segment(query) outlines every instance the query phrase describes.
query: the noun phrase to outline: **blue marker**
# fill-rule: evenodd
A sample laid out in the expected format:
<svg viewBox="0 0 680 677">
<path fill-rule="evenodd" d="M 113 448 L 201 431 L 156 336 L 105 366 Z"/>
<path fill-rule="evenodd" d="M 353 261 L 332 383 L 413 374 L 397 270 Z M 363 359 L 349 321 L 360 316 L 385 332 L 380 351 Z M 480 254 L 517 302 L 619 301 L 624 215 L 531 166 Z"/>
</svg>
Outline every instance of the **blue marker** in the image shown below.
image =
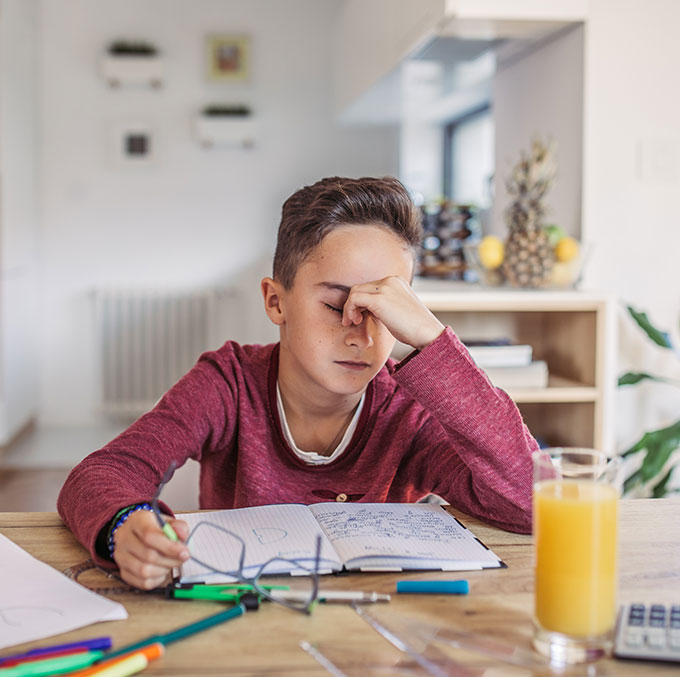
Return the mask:
<svg viewBox="0 0 680 677">
<path fill-rule="evenodd" d="M 436 580 L 406 580 L 402 581 L 398 581 L 396 587 L 397 593 L 432 594 L 468 594 L 469 590 L 469 585 L 467 580 L 456 580 L 452 581 Z"/>
</svg>

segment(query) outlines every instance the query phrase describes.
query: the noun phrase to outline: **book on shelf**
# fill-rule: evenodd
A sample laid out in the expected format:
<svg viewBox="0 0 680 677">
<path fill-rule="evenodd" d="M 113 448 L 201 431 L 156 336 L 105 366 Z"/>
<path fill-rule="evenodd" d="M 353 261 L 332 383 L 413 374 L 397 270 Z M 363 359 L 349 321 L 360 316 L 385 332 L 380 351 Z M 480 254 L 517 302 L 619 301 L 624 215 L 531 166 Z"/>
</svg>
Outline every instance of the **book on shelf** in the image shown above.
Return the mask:
<svg viewBox="0 0 680 677">
<path fill-rule="evenodd" d="M 548 368 L 546 362 L 541 360 L 536 360 L 527 365 L 521 366 L 507 366 L 489 367 L 484 370 L 491 381 L 495 386 L 504 389 L 544 388 L 548 386 L 549 376 Z"/>
<path fill-rule="evenodd" d="M 527 344 L 517 344 L 508 339 L 497 339 L 493 340 L 462 340 L 478 367 L 485 369 L 489 367 L 513 367 L 529 365 L 532 361 L 533 353 L 532 346 Z"/>
<path fill-rule="evenodd" d="M 316 553 L 317 535 L 321 538 L 320 573 L 329 573 L 345 570 L 366 571 L 403 570 L 441 570 L 454 571 L 504 567 L 504 563 L 463 525 L 440 505 L 428 503 L 405 504 L 399 503 L 346 503 L 327 502 L 310 505 L 298 504 L 271 505 L 225 510 L 188 513 L 180 516 L 193 530 L 199 522 L 207 522 L 237 534 L 245 544 L 244 574 L 253 576 L 267 560 L 279 557 L 289 560 L 303 560 L 311 569 Z M 202 525 L 188 542 L 192 555 L 222 572 L 237 571 L 241 550 L 237 540 L 222 531 Z M 181 566 L 180 583 L 208 583 L 229 582 L 233 579 L 223 574 L 213 573 L 191 559 Z M 278 560 L 275 568 L 267 567 L 267 573 L 288 574 L 310 573 L 289 562 Z"/>
</svg>

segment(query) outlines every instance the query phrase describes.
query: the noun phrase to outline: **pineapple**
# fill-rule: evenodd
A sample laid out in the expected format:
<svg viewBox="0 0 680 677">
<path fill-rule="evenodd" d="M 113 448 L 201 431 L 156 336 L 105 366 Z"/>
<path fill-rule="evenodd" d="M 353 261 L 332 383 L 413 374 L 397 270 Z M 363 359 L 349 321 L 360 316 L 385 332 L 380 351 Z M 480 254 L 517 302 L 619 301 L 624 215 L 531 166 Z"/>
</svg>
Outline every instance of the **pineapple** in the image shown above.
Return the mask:
<svg viewBox="0 0 680 677">
<path fill-rule="evenodd" d="M 543 228 L 543 219 L 546 212 L 543 199 L 557 173 L 553 156 L 552 147 L 536 139 L 532 143 L 530 156 L 522 152 L 520 160 L 514 168 L 506 184 L 508 192 L 514 199 L 506 211 L 506 217 L 509 233 L 505 246 L 505 257 L 501 268 L 505 278 L 511 285 L 521 287 L 540 287 L 550 281 L 554 258 L 554 251 Z"/>
</svg>

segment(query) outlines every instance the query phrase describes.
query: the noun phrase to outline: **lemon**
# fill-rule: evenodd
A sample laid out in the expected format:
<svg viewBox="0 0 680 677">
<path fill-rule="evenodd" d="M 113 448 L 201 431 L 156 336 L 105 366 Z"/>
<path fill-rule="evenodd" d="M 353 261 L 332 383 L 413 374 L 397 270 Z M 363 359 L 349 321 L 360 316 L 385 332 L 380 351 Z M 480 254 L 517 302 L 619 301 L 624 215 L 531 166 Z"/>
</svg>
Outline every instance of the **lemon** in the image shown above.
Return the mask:
<svg viewBox="0 0 680 677">
<path fill-rule="evenodd" d="M 567 262 L 577 257 L 579 252 L 579 244 L 574 238 L 567 236 L 559 240 L 555 247 L 555 255 L 557 260 L 563 262 Z"/>
<path fill-rule="evenodd" d="M 478 247 L 478 252 L 480 263 L 485 269 L 492 270 L 498 268 L 503 261 L 504 255 L 504 244 L 498 237 L 490 235 L 484 237 L 481 241 Z"/>
</svg>

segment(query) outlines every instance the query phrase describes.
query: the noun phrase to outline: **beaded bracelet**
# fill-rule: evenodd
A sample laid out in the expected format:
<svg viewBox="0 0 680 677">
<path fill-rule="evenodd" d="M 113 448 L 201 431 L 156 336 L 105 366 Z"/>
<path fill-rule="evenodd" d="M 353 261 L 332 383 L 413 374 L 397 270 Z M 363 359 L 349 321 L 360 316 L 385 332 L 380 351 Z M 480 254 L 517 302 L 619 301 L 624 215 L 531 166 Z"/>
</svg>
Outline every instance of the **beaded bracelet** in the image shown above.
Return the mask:
<svg viewBox="0 0 680 677">
<path fill-rule="evenodd" d="M 115 547 L 114 536 L 117 529 L 136 511 L 143 510 L 153 511 L 152 507 L 149 503 L 145 502 L 128 507 L 119 512 L 114 519 L 114 523 L 109 532 L 108 541 L 108 548 L 111 559 L 113 559 L 113 555 Z"/>
</svg>

